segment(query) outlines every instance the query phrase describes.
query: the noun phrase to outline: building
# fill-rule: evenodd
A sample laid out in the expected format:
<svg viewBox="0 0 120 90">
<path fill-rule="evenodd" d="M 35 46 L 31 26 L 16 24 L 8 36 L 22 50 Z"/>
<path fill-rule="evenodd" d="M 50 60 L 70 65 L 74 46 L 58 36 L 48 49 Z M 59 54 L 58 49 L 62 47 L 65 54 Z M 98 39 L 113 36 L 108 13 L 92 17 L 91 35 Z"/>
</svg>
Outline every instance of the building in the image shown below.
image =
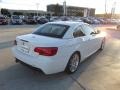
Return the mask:
<svg viewBox="0 0 120 90">
<path fill-rule="evenodd" d="M 90 16 L 95 16 L 95 9 L 93 8 L 77 7 L 75 6 L 66 6 L 66 15 L 69 16 L 85 16 L 83 17 Z M 56 16 L 60 16 L 64 15 L 64 9 L 63 5 L 55 4 L 49 4 L 51 5 L 47 5 L 47 12 L 50 13 L 51 13 Z"/>
<path fill-rule="evenodd" d="M 22 15 L 30 15 L 37 16 L 37 12 L 38 14 L 38 16 L 44 16 L 48 13 L 47 12 L 39 10 L 38 11 L 36 10 L 10 10 L 9 8 L 9 12 L 10 12 L 12 16 L 15 12 L 19 12 L 24 14 Z"/>
<path fill-rule="evenodd" d="M 9 9 L 5 9 L 11 14 L 9 15 L 13 15 L 17 13 L 18 14 L 23 15 L 27 15 L 38 16 L 36 15 L 40 16 L 44 16 L 48 14 L 47 13 L 46 11 L 36 10 L 19 10 Z M 1 9 L 2 9 L 1 7 L 0 11 L 1 13 Z"/>
</svg>

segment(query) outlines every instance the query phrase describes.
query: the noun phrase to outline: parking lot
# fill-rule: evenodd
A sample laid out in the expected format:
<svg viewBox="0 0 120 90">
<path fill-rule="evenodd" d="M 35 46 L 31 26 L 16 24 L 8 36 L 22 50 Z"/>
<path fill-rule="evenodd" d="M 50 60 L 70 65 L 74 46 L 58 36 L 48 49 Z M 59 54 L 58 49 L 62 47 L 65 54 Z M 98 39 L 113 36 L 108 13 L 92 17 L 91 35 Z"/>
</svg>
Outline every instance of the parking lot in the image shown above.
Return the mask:
<svg viewBox="0 0 120 90">
<path fill-rule="evenodd" d="M 103 51 L 99 51 L 85 60 L 85 61 L 81 63 L 77 72 L 71 75 L 69 75 L 63 72 L 57 74 L 51 75 L 44 75 L 41 71 L 35 70 L 32 68 L 27 67 L 15 62 L 14 58 L 11 52 L 11 48 L 13 45 L 13 39 L 14 41 L 16 36 L 28 33 L 30 33 L 38 27 L 40 25 L 16 25 L 10 26 L 12 25 L 9 25 L 5 26 L 0 26 L 0 90 L 120 90 L 120 42 L 120 31 L 116 30 L 115 26 L 111 25 L 105 25 L 97 27 L 99 28 L 99 29 L 104 31 L 107 33 L 106 44 L 105 48 Z"/>
</svg>

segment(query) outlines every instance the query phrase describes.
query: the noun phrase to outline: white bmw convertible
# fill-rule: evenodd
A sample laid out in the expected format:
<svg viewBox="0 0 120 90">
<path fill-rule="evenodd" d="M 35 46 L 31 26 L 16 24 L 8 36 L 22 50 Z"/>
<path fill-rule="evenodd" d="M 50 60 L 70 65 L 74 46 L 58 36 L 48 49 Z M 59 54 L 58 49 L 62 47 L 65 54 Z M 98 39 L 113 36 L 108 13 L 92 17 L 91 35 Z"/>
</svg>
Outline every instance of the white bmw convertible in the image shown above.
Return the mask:
<svg viewBox="0 0 120 90">
<path fill-rule="evenodd" d="M 34 31 L 33 33 L 16 37 L 15 44 L 15 45 L 12 49 L 12 51 L 16 59 L 16 61 L 19 61 L 29 65 L 40 69 L 46 74 L 51 74 L 60 72 L 65 71 L 69 73 L 73 73 L 78 69 L 79 63 L 83 61 L 86 58 L 94 53 L 98 50 L 103 49 L 105 44 L 105 35 L 101 32 L 95 29 L 89 25 L 81 22 L 60 21 L 58 22 L 50 22 L 41 26 Z"/>
</svg>

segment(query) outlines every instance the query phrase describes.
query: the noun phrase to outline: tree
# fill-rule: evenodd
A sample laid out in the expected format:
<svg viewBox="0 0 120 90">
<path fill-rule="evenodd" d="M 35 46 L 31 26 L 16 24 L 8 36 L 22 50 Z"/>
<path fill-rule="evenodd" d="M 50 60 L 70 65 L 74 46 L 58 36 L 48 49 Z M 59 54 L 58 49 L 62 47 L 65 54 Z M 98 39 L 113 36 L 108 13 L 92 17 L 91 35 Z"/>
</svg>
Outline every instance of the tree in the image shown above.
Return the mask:
<svg viewBox="0 0 120 90">
<path fill-rule="evenodd" d="M 13 12 L 13 15 L 23 15 L 23 13 L 21 12 Z"/>
<path fill-rule="evenodd" d="M 1 10 L 1 14 L 4 15 L 10 16 L 11 15 L 9 11 L 7 10 L 9 9 L 2 8 Z"/>
</svg>

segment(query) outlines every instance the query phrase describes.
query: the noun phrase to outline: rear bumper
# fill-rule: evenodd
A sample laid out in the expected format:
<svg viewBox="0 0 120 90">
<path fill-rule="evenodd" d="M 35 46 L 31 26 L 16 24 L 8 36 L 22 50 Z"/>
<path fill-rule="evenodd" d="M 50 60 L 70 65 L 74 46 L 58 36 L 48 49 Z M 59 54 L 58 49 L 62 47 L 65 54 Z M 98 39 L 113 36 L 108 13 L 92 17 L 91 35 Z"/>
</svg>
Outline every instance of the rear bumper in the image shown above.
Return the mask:
<svg viewBox="0 0 120 90">
<path fill-rule="evenodd" d="M 60 72 L 64 71 L 65 68 L 67 63 L 65 64 L 64 62 L 64 66 L 61 62 L 60 64 L 61 60 L 48 58 L 44 57 L 40 56 L 42 57 L 38 56 L 38 57 L 30 55 L 25 54 L 19 51 L 14 47 L 13 46 L 12 51 L 15 57 L 16 58 L 21 61 L 24 62 L 24 63 L 36 68 L 40 69 L 41 70 L 46 74 L 51 74 Z"/>
<path fill-rule="evenodd" d="M 37 68 L 25 63 L 22 61 L 16 58 L 15 57 L 15 62 L 18 63 L 22 64 L 23 65 L 28 67 L 29 68 L 40 71 L 44 73 L 41 69 Z"/>
</svg>

